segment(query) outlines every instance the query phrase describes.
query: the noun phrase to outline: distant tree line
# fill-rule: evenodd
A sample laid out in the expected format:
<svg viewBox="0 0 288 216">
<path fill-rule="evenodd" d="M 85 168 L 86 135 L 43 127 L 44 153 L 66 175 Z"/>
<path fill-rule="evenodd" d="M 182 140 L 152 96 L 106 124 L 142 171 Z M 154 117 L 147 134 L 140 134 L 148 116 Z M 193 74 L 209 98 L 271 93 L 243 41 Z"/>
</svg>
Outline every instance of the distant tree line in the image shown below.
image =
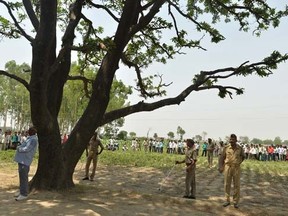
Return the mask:
<svg viewBox="0 0 288 216">
<path fill-rule="evenodd" d="M 6 76 L 0 76 L 0 94 L 1 98 L 0 103 L 0 125 L 4 131 L 12 125 L 14 130 L 21 131 L 19 130 L 27 129 L 31 123 L 30 101 L 28 92 L 22 84 L 11 78 Z M 58 118 L 60 129 L 63 133 L 69 133 L 81 116 L 89 100 L 89 92 L 91 91 L 92 79 L 95 74 L 92 68 L 84 70 L 87 78 L 84 80 L 73 80 L 73 82 L 68 81 L 64 88 L 63 101 Z M 117 108 L 123 107 L 127 102 L 127 97 L 132 93 L 131 86 L 126 86 L 115 78 L 114 81 L 110 97 L 111 99 L 107 109 L 108 111 Z M 5 63 L 5 70 L 20 77 L 28 82 L 30 78 L 31 67 L 25 63 L 19 65 L 13 60 Z M 120 127 L 122 127 L 124 123 L 124 118 L 120 118 L 107 124 L 102 129 L 104 137 L 116 137 Z M 82 70 L 78 64 L 74 63 L 71 68 L 71 76 Z M 86 87 L 83 90 L 83 82 Z"/>
</svg>

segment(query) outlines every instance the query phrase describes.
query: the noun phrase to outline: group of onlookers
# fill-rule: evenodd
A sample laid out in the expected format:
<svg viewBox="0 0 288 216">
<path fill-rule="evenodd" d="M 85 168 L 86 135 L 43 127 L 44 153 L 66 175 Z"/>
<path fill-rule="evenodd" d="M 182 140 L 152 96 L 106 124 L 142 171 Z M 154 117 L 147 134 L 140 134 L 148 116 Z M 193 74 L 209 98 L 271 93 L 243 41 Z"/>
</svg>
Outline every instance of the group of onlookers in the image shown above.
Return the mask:
<svg viewBox="0 0 288 216">
<path fill-rule="evenodd" d="M 283 145 L 272 145 L 252 144 L 243 144 L 243 143 L 239 145 L 243 148 L 245 155 L 245 159 L 249 159 L 263 161 L 284 161 L 288 160 L 288 151 L 287 146 Z M 218 142 L 220 143 L 215 143 L 214 154 L 214 156 L 220 155 L 221 143 L 223 146 L 223 142 Z M 202 145 L 202 152 L 201 156 L 206 156 L 207 152 L 208 142 L 204 142 Z"/>
<path fill-rule="evenodd" d="M 129 148 L 129 146 L 132 151 L 139 151 L 143 150 L 146 152 L 164 153 L 164 151 L 169 154 L 184 154 L 185 150 L 186 144 L 185 140 L 178 140 L 180 141 L 174 140 L 168 140 L 170 141 L 166 142 L 165 143 L 163 139 L 145 139 L 141 141 L 136 138 L 132 140 L 130 145 L 126 143 L 123 144 L 122 149 L 123 151 L 127 151 Z"/>
<path fill-rule="evenodd" d="M 255 159 L 261 161 L 284 161 L 288 160 L 288 153 L 287 146 L 283 145 L 267 145 L 267 146 L 259 144 L 260 145 L 248 144 L 244 144 L 243 147 L 245 154 L 245 158 L 248 159 Z"/>
<path fill-rule="evenodd" d="M 3 133 L 2 129 L 0 129 L 0 150 L 4 150 L 13 149 L 15 150 L 19 144 L 26 140 L 27 136 L 27 132 L 23 131 L 18 131 L 13 132 L 10 130 L 8 130 Z"/>
<path fill-rule="evenodd" d="M 166 149 L 166 153 L 171 154 L 184 154 L 186 145 L 186 141 L 184 140 L 167 140 L 169 141 L 165 143 L 163 139 L 155 140 L 157 139 L 151 139 L 147 140 L 144 140 L 142 144 L 143 147 L 145 152 L 152 152 L 163 153 Z M 140 146 L 140 151 L 141 149 L 141 144 Z M 135 141 L 134 144 L 135 146 Z M 132 145 L 133 147 L 133 142 Z"/>
<path fill-rule="evenodd" d="M 164 139 L 146 139 L 142 141 L 142 142 L 137 139 L 133 139 L 130 146 L 131 150 L 136 151 L 143 149 L 144 149 L 145 152 L 150 152 L 163 153 L 164 151 L 168 154 L 184 154 L 185 152 L 185 148 L 187 148 L 187 144 L 186 141 L 188 140 L 175 140 L 171 139 L 167 141 L 164 141 Z M 197 142 L 195 142 L 195 148 L 197 152 L 197 155 L 199 155 L 200 148 L 200 144 Z M 204 154 L 206 157 L 207 149 L 206 145 L 208 145 L 208 143 L 204 142 L 204 143 L 205 149 L 203 155 L 202 153 L 202 157 Z M 129 150 L 128 149 L 127 144 L 124 144 L 122 150 L 125 151 Z M 215 151 L 219 151 L 217 147 Z M 211 138 L 210 141 L 212 141 Z"/>
<path fill-rule="evenodd" d="M 130 146 L 125 143 L 122 147 L 122 151 L 127 151 L 129 148 L 134 151 L 138 151 L 143 149 L 146 152 L 151 152 L 162 153 L 165 151 L 169 154 L 184 154 L 186 146 L 186 140 L 172 140 L 164 141 L 164 139 L 146 139 L 141 142 L 141 141 L 137 139 L 132 139 Z M 288 147 L 284 145 L 275 145 L 253 144 L 248 144 L 238 143 L 244 149 L 245 155 L 245 159 L 253 159 L 261 161 L 283 161 L 288 160 Z M 222 150 L 225 145 L 226 144 L 222 141 L 217 142 L 209 138 L 209 139 L 201 144 L 196 141 L 194 147 L 196 150 L 198 156 L 202 156 L 207 157 L 212 154 L 213 156 L 218 157 Z M 212 151 L 210 150 L 212 145 L 213 147 Z"/>
</svg>

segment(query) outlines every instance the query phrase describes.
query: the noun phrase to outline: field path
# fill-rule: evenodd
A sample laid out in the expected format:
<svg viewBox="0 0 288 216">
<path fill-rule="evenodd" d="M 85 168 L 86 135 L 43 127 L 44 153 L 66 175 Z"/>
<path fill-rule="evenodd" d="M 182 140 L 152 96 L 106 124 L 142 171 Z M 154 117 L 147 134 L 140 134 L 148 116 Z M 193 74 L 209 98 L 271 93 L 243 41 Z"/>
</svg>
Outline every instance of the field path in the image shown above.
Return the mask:
<svg viewBox="0 0 288 216">
<path fill-rule="evenodd" d="M 109 216 L 115 215 L 119 216 L 142 215 L 165 215 L 169 216 L 184 215 L 191 215 L 195 216 L 200 215 L 206 216 L 213 215 L 233 215 L 237 216 L 248 215 L 269 215 L 281 216 L 287 215 L 288 205 L 288 176 L 270 176 L 267 171 L 262 175 L 256 175 L 254 171 L 250 169 L 242 173 L 241 182 L 241 192 L 240 209 L 234 209 L 233 205 L 226 208 L 221 207 L 224 200 L 223 183 L 223 175 L 219 174 L 215 167 L 199 170 L 196 175 L 197 185 L 197 199 L 193 200 L 183 199 L 185 169 L 179 165 L 166 177 L 171 169 L 162 171 L 151 168 L 123 167 L 119 166 L 99 166 L 96 175 L 96 180 L 92 182 L 81 180 L 84 173 L 84 164 L 78 164 L 76 170 L 74 178 L 77 186 L 74 190 L 62 193 L 56 192 L 35 192 L 29 196 L 28 200 L 20 202 L 16 202 L 13 197 L 14 194 L 17 189 L 18 181 L 17 170 L 13 170 L 9 173 L 0 171 L 0 182 L 5 182 L 0 187 L 0 215 L 52 215 L 56 216 L 65 215 L 98 215 Z"/>
</svg>

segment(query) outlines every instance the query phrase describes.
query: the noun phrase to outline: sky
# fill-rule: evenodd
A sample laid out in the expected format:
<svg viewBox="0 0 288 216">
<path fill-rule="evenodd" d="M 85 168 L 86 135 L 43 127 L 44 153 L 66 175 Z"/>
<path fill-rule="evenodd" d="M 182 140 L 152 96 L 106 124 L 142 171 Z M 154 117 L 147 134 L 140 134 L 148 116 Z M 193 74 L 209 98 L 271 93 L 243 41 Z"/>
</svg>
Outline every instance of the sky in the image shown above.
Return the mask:
<svg viewBox="0 0 288 216">
<path fill-rule="evenodd" d="M 228 98 L 222 99 L 217 96 L 218 91 L 212 90 L 192 93 L 182 104 L 168 107 L 157 110 L 150 113 L 144 113 L 134 114 L 125 118 L 125 125 L 123 129 L 136 132 L 137 135 L 145 135 L 153 136 L 154 132 L 160 136 L 167 137 L 167 133 L 171 131 L 176 134 L 178 125 L 186 131 L 184 137 L 193 137 L 196 135 L 202 135 L 205 131 L 208 137 L 215 139 L 224 138 L 233 132 L 239 136 L 247 136 L 250 138 L 273 139 L 278 136 L 283 140 L 288 140 L 288 88 L 287 84 L 288 80 L 288 67 L 287 63 L 281 64 L 274 74 L 266 78 L 261 78 L 257 76 L 250 76 L 245 78 L 237 77 L 232 78 L 226 83 L 239 87 L 243 87 L 245 90 L 244 94 L 239 96 L 234 95 L 232 99 Z M 173 97 L 180 93 L 185 87 L 189 86 L 192 76 L 190 72 L 195 73 L 205 70 L 212 70 L 231 66 L 236 67 L 246 61 L 255 62 L 260 61 L 274 50 L 278 50 L 283 53 L 288 52 L 288 45 L 287 40 L 288 32 L 286 23 L 281 28 L 264 33 L 260 38 L 253 37 L 248 33 L 239 33 L 235 27 L 234 30 L 226 30 L 226 40 L 217 45 L 209 46 L 208 51 L 200 53 L 191 51 L 185 56 L 178 57 L 175 61 L 163 66 L 156 66 L 155 70 L 163 71 L 167 72 L 167 83 L 173 80 L 173 86 L 168 90 L 168 95 Z"/>
<path fill-rule="evenodd" d="M 261 78 L 257 76 L 239 77 L 233 77 L 223 83 L 239 87 L 246 89 L 243 95 L 234 95 L 232 99 L 228 98 L 222 99 L 217 96 L 218 92 L 214 90 L 194 92 L 181 104 L 162 108 L 155 111 L 138 113 L 125 117 L 125 125 L 119 130 L 125 130 L 129 132 L 134 132 L 139 136 L 147 136 L 152 137 L 155 132 L 161 137 L 167 137 L 168 132 L 176 133 L 178 125 L 185 130 L 184 138 L 189 138 L 205 133 L 214 140 L 223 139 L 233 133 L 239 136 L 247 136 L 251 139 L 256 138 L 263 139 L 273 139 L 278 136 L 283 140 L 288 140 L 288 62 L 280 65 L 273 75 L 266 78 Z M 288 19 L 282 21 L 280 27 L 276 29 L 270 29 L 259 37 L 253 36 L 252 32 L 244 33 L 238 31 L 238 26 L 234 24 L 228 24 L 220 26 L 222 32 L 227 39 L 217 44 L 210 44 L 205 37 L 203 45 L 208 51 L 194 50 L 187 50 L 186 55 L 178 56 L 174 59 L 169 61 L 166 65 L 154 64 L 147 69 L 147 73 L 156 73 L 163 74 L 165 83 L 174 82 L 167 89 L 167 97 L 174 97 L 191 84 L 193 76 L 203 70 L 213 70 L 230 66 L 237 67 L 246 61 L 255 62 L 260 61 L 267 56 L 275 49 L 283 53 L 288 53 L 288 45 L 287 41 L 288 31 Z M 20 40 L 12 41 L 0 40 L 0 69 L 3 70 L 5 63 L 14 59 L 18 64 L 31 62 L 31 47 L 26 41 Z M 132 71 L 123 69 L 116 73 L 117 78 L 130 85 L 137 76 Z M 142 100 L 134 94 L 130 99 L 132 104 Z"/>
</svg>

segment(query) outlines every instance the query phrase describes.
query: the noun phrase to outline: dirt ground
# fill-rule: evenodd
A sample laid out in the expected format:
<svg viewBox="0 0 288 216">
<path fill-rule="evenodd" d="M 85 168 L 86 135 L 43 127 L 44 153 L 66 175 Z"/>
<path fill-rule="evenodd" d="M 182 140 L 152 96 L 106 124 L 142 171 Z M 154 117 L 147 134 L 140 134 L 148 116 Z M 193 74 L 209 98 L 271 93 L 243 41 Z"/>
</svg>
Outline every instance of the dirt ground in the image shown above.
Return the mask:
<svg viewBox="0 0 288 216">
<path fill-rule="evenodd" d="M 117 166 L 109 167 L 101 165 L 97 168 L 96 180 L 92 182 L 81 180 L 84 173 L 84 165 L 78 163 L 74 177 L 76 186 L 72 191 L 62 192 L 35 192 L 29 195 L 29 199 L 24 201 L 15 201 L 14 195 L 18 187 L 18 177 L 17 168 L 7 171 L 2 168 L 6 165 L 1 163 L 0 170 L 0 216 L 13 215 L 52 215 L 56 216 L 69 215 L 89 215 L 93 216 L 101 215 L 106 216 L 115 215 L 119 216 L 138 215 L 144 216 L 153 215 L 169 216 L 184 215 L 191 215 L 195 216 L 200 215 L 233 215 L 237 216 L 250 215 L 274 215 L 276 216 L 287 215 L 288 205 L 288 177 L 284 176 L 276 179 L 268 175 L 256 175 L 251 169 L 242 173 L 241 182 L 241 199 L 239 204 L 240 208 L 236 209 L 232 206 L 224 208 L 222 205 L 224 200 L 223 183 L 223 176 L 217 172 L 215 167 L 201 172 L 197 172 L 196 181 L 197 179 L 197 200 L 191 200 L 182 198 L 184 191 L 184 169 L 181 165 L 174 169 L 168 169 L 164 171 L 150 168 L 123 167 Z M 35 173 L 35 167 L 32 167 L 30 172 L 31 176 Z"/>
</svg>

